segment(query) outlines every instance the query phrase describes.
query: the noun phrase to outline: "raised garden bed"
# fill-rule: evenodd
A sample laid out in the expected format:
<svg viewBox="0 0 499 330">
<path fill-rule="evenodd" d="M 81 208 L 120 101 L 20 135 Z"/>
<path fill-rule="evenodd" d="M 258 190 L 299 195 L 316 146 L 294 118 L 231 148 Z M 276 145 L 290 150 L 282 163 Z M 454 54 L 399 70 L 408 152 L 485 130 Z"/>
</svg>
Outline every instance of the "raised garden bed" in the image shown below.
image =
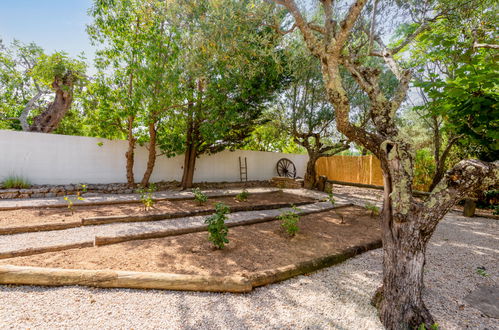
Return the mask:
<svg viewBox="0 0 499 330">
<path fill-rule="evenodd" d="M 342 261 L 358 253 L 380 246 L 380 229 L 378 220 L 374 218 L 363 207 L 349 206 L 334 210 L 306 215 L 300 219 L 300 232 L 293 238 L 287 237 L 280 227 L 280 221 L 273 221 L 231 228 L 229 234 L 230 242 L 224 250 L 215 250 L 207 239 L 207 232 L 200 232 L 162 238 L 127 242 L 99 247 L 92 247 L 53 252 L 30 256 L 10 258 L 0 261 L 0 282 L 4 283 L 56 285 L 75 284 L 116 287 L 141 287 L 139 281 L 130 280 L 144 278 L 144 288 L 153 288 L 217 291 L 247 291 L 254 287 L 282 280 L 296 275 L 310 272 Z M 1 267 L 8 264 L 19 266 L 30 266 L 46 268 L 85 270 L 79 275 L 78 271 L 68 273 L 61 270 L 35 270 Z M 118 278 L 128 278 L 132 284 L 128 285 Z M 46 278 L 51 271 L 54 279 L 52 283 Z M 231 283 L 225 290 L 224 283 Z M 170 274 L 162 277 L 158 273 Z M 182 285 L 184 278 L 188 286 Z M 131 274 L 125 272 L 140 272 Z"/>
<path fill-rule="evenodd" d="M 276 208 L 284 207 L 293 204 L 298 205 L 315 202 L 314 199 L 284 192 L 250 194 L 245 202 L 239 202 L 232 196 L 211 198 L 202 205 L 193 200 L 167 200 L 159 201 L 149 211 L 144 211 L 143 205 L 139 202 L 118 204 L 86 206 L 82 205 L 73 205 L 73 212 L 66 207 L 53 208 L 55 207 L 10 210 L 0 211 L 0 234 L 9 234 L 34 231 L 63 229 L 77 227 L 83 225 L 88 225 L 117 222 L 142 221 L 148 221 L 212 213 L 214 204 L 220 202 L 224 203 L 232 208 L 232 212 Z"/>
</svg>

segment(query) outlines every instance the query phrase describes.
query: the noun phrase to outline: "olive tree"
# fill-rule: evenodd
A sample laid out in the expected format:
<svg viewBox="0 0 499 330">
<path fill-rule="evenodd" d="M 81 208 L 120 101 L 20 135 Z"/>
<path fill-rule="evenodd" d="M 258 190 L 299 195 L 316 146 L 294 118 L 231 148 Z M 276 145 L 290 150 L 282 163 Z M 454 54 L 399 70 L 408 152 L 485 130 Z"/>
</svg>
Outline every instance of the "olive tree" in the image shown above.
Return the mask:
<svg viewBox="0 0 499 330">
<path fill-rule="evenodd" d="M 404 59 L 400 55 L 420 33 L 431 28 L 432 23 L 440 19 L 454 9 L 443 3 L 435 7 L 433 2 L 401 2 L 410 9 L 413 4 L 416 8 L 412 29 L 391 46 L 384 45 L 381 24 L 375 25 L 383 6 L 377 6 L 379 1 L 357 0 L 348 3 L 346 13 L 338 13 L 344 7 L 332 0 L 319 0 L 323 13 L 323 25 L 309 22 L 305 9 L 299 7 L 294 0 L 273 0 L 286 9 L 292 19 L 291 29 L 299 29 L 311 54 L 320 60 L 324 85 L 330 102 L 334 106 L 337 129 L 349 139 L 371 151 L 381 162 L 384 178 L 384 198 L 381 216 L 383 251 L 383 283 L 376 295 L 382 323 L 389 329 L 407 329 L 424 325 L 431 326 L 435 321 L 423 302 L 422 295 L 426 246 L 439 222 L 455 203 L 471 192 L 495 184 L 499 181 L 499 164 L 473 160 L 463 160 L 447 172 L 422 203 L 413 197 L 412 190 L 414 153 L 411 140 L 400 132 L 396 119 L 396 113 L 405 99 L 411 82 L 411 71 L 399 64 Z M 346 69 L 370 100 L 369 116 L 375 130 L 369 131 L 352 123 L 350 119 L 351 101 L 344 86 L 345 82 L 341 74 L 341 69 Z M 397 88 L 390 98 L 380 87 L 381 68 L 372 61 L 372 57 L 383 59 L 384 63 L 398 80 Z M 390 14 L 386 10 L 383 15 Z M 450 4 L 456 7 L 456 2 Z"/>
</svg>

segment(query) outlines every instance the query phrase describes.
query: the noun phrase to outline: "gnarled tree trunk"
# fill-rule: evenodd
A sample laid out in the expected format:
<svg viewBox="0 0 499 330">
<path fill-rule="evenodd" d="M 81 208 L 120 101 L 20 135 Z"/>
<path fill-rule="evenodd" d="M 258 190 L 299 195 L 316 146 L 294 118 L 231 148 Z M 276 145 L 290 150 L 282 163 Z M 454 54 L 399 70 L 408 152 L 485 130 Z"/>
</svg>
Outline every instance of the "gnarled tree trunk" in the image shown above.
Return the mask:
<svg viewBox="0 0 499 330">
<path fill-rule="evenodd" d="M 308 160 L 305 174 L 304 179 L 304 188 L 307 189 L 312 189 L 316 187 L 317 181 L 316 167 L 315 165 L 318 158 L 318 155 L 314 153 L 309 151 L 309 160 Z"/>
<path fill-rule="evenodd" d="M 33 119 L 33 123 L 27 130 L 33 132 L 49 133 L 54 131 L 58 126 L 64 116 L 70 108 L 73 100 L 73 75 L 68 74 L 61 79 L 56 80 L 52 83 L 52 87 L 55 91 L 55 99 L 47 107 L 47 109 Z"/>
</svg>

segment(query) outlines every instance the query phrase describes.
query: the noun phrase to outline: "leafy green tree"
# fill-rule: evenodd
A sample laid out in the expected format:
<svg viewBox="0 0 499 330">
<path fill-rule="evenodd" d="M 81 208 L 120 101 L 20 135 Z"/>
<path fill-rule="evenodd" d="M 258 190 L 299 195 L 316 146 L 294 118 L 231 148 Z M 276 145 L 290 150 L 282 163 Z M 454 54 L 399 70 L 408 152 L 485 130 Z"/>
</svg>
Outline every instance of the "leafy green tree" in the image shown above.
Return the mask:
<svg viewBox="0 0 499 330">
<path fill-rule="evenodd" d="M 255 4 L 231 0 L 221 1 L 178 1 L 175 25 L 182 31 L 181 42 L 182 73 L 179 80 L 182 97 L 186 100 L 185 106 L 180 107 L 162 124 L 164 128 L 159 134 L 160 146 L 164 153 L 171 155 L 185 153 L 184 170 L 181 184 L 184 189 L 192 186 L 196 159 L 201 155 L 215 153 L 228 148 L 233 148 L 241 146 L 257 124 L 264 108 L 265 103 L 272 99 L 282 82 L 282 74 L 277 63 L 280 56 L 276 49 L 277 35 L 271 28 L 261 25 L 261 18 L 269 4 Z"/>
<path fill-rule="evenodd" d="M 316 1 L 323 11 L 322 24 L 317 24 L 309 20 L 310 14 L 306 7 L 301 7 L 293 0 L 273 0 L 290 14 L 281 24 L 288 29 L 298 28 L 311 54 L 320 60 L 324 84 L 329 100 L 334 107 L 336 128 L 349 139 L 369 150 L 380 160 L 384 178 L 384 199 L 381 220 L 383 248 L 383 285 L 377 292 L 375 301 L 380 311 L 381 321 L 387 329 L 410 329 L 423 326 L 430 327 L 435 323 L 422 298 L 423 280 L 426 246 L 439 222 L 455 203 L 472 192 L 484 189 L 499 182 L 499 164 L 473 160 L 463 160 L 446 173 L 442 179 L 423 202 L 413 199 L 413 185 L 415 152 L 411 139 L 401 132 L 397 117 L 397 113 L 405 99 L 413 76 L 404 59 L 410 56 L 410 46 L 420 34 L 432 28 L 432 24 L 447 16 L 455 14 L 460 7 L 477 5 L 475 1 L 446 1 L 441 3 L 430 1 L 407 1 L 385 2 L 362 0 L 355 0 L 343 11 L 344 7 L 331 0 Z M 345 88 L 346 82 L 341 73 L 344 69 L 370 100 L 368 112 L 373 129 L 369 130 L 352 123 L 352 101 Z M 400 16 L 412 19 L 411 29 L 388 47 L 384 42 L 391 31 L 376 23 L 382 16 L 385 21 L 391 21 L 398 8 L 407 13 Z M 389 69 L 399 82 L 391 95 L 381 88 L 381 74 L 384 68 Z M 372 61 L 373 57 L 384 61 Z M 403 5 L 399 8 L 393 7 L 399 4 Z"/>
<path fill-rule="evenodd" d="M 432 147 L 436 164 L 430 191 L 434 188 L 442 178 L 448 165 L 448 160 L 452 146 L 457 145 L 462 156 L 472 156 L 491 161 L 499 158 L 499 119 L 497 106 L 498 102 L 497 69 L 496 62 L 497 52 L 493 46 L 493 36 L 496 28 L 493 22 L 497 12 L 493 1 L 477 1 L 470 5 L 460 6 L 454 10 L 453 15 L 448 15 L 432 24 L 432 28 L 418 37 L 413 47 L 412 64 L 420 69 L 416 77 L 416 85 L 421 88 L 422 104 L 414 108 L 431 130 Z"/>
<path fill-rule="evenodd" d="M 82 59 L 74 59 L 62 52 L 56 52 L 51 55 L 46 55 L 40 47 L 33 43 L 26 45 L 18 41 L 14 41 L 10 49 L 0 43 L 0 78 L 2 83 L 0 89 L 0 98 L 1 102 L 0 109 L 4 122 L 2 126 L 6 128 L 21 129 L 27 131 L 50 133 L 56 130 L 65 116 L 71 108 L 74 98 L 75 88 L 78 89 L 86 83 L 85 71 L 87 66 Z M 49 101 L 50 94 L 54 95 L 53 101 Z"/>
<path fill-rule="evenodd" d="M 95 44 L 101 45 L 96 63 L 99 70 L 95 84 L 92 89 L 92 97 L 98 108 L 96 115 L 102 132 L 113 135 L 125 135 L 128 141 L 127 162 L 127 180 L 130 186 L 135 186 L 135 176 L 133 171 L 135 147 L 137 142 L 148 143 L 149 154 L 147 168 L 141 181 L 142 186 L 147 186 L 155 164 L 158 130 L 160 122 L 178 100 L 176 90 L 180 71 L 176 63 L 178 59 L 177 30 L 169 21 L 172 17 L 168 2 L 153 0 L 136 1 L 130 0 L 116 2 L 112 0 L 96 0 L 90 11 L 94 21 L 88 28 L 88 32 Z"/>
</svg>

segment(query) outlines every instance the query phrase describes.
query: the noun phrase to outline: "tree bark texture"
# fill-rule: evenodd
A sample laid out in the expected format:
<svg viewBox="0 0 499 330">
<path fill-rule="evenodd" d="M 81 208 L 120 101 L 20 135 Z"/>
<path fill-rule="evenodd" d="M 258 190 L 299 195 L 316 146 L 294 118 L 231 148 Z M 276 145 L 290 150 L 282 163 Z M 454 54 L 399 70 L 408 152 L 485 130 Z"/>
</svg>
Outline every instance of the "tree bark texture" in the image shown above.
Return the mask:
<svg viewBox="0 0 499 330">
<path fill-rule="evenodd" d="M 128 121 L 127 133 L 128 149 L 125 154 L 126 160 L 126 170 L 127 182 L 129 187 L 133 188 L 135 187 L 134 170 L 133 172 L 135 147 L 136 139 L 133 134 L 133 124 L 135 119 L 133 116 L 129 116 Z"/>
<path fill-rule="evenodd" d="M 312 189 L 316 187 L 317 181 L 316 167 L 315 165 L 318 158 L 316 154 L 312 153 L 309 152 L 309 160 L 308 160 L 305 174 L 304 179 L 304 188 L 307 189 Z"/>
<path fill-rule="evenodd" d="M 156 158 L 156 137 L 157 133 L 155 123 L 154 121 L 148 124 L 149 132 L 149 137 L 148 156 L 148 160 L 146 170 L 143 176 L 141 183 L 141 187 L 146 187 L 149 183 L 155 164 Z"/>
<path fill-rule="evenodd" d="M 65 114 L 67 113 L 71 106 L 73 99 L 73 77 L 71 74 L 67 74 L 61 79 L 57 79 L 52 83 L 52 87 L 55 91 L 55 96 L 54 101 L 47 106 L 47 109 L 33 119 L 33 124 L 29 127 L 28 131 L 34 132 L 49 133 L 53 132 L 57 128 Z"/>
</svg>

